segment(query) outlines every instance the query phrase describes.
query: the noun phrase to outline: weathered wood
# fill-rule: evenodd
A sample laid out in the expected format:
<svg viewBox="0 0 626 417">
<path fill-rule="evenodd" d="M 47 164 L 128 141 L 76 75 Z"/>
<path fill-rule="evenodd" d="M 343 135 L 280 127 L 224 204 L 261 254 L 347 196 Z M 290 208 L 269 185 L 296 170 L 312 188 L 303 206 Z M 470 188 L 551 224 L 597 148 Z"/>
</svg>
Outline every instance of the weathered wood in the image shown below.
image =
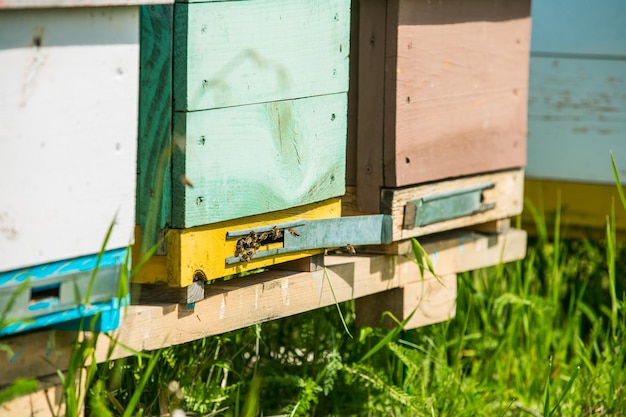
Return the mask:
<svg viewBox="0 0 626 417">
<path fill-rule="evenodd" d="M 511 218 L 506 218 L 504 219 L 500 219 L 480 224 L 473 225 L 465 228 L 465 230 L 469 230 L 474 231 L 479 233 L 492 234 L 498 234 L 507 232 L 511 226 Z"/>
<path fill-rule="evenodd" d="M 393 220 L 393 241 L 397 241 L 459 228 L 517 215 L 521 213 L 523 206 L 523 170 L 519 169 L 479 175 L 426 184 L 413 187 L 393 189 L 383 189 L 382 196 L 381 212 L 391 215 Z M 494 188 L 483 190 L 482 195 L 484 204 L 495 203 L 495 207 L 489 210 L 467 216 L 461 217 L 421 226 L 416 226 L 411 229 L 403 229 L 406 202 L 429 196 L 434 196 L 451 191 L 489 182 L 494 182 Z M 354 198 L 347 198 L 344 207 L 344 215 L 353 215 L 358 214 L 353 207 L 348 204 Z M 347 187 L 347 193 L 355 192 L 354 188 Z"/>
<path fill-rule="evenodd" d="M 112 357 L 129 356 L 131 352 L 124 349 L 124 345 L 136 350 L 145 351 L 186 342 L 252 325 L 261 322 L 291 315 L 334 304 L 335 300 L 328 284 L 330 279 L 337 301 L 341 302 L 369 295 L 433 278 L 427 271 L 423 279 L 416 264 L 402 256 L 366 255 L 359 254 L 355 256 L 326 256 L 326 268 L 318 271 L 297 273 L 281 271 L 273 271 L 205 286 L 206 298 L 196 303 L 193 309 L 178 304 L 136 305 L 127 307 L 123 323 L 115 334 L 120 344 L 114 349 Z M 35 376 L 50 373 L 50 367 L 43 361 L 42 356 L 48 357 L 57 367 L 64 370 L 71 350 L 71 334 L 47 331 L 30 333 L 23 336 L 1 339 L 15 353 L 9 356 L 6 351 L 0 351 L 0 361 L 3 365 L 3 371 L 0 375 L 0 386 L 8 383 L 18 376 L 31 375 Z M 494 260 L 484 251 L 506 253 L 509 247 L 518 247 L 518 260 L 525 255 L 525 234 L 521 232 L 516 235 L 510 234 L 506 241 L 493 237 L 488 238 L 493 245 L 486 244 L 480 249 L 478 245 L 465 244 L 461 247 L 457 241 L 454 251 L 474 251 L 473 256 L 465 259 Z M 108 339 L 100 338 L 97 353 L 98 361 L 106 360 L 109 346 Z M 439 274 L 444 271 L 442 257 L 435 267 Z M 475 264 L 458 266 L 459 272 L 474 268 Z M 439 253 L 443 256 L 443 248 Z"/>
<path fill-rule="evenodd" d="M 324 254 L 318 254 L 310 257 L 303 258 L 283 263 L 270 266 L 269 268 L 275 270 L 289 271 L 312 272 L 320 270 L 324 268 Z"/>
<path fill-rule="evenodd" d="M 323 0 L 312 2 L 281 0 L 255 0 L 244 2 L 232 1 L 177 5 L 175 14 L 174 57 L 174 106 L 176 110 L 199 110 L 331 94 L 348 91 L 350 36 L 350 0 Z"/>
<path fill-rule="evenodd" d="M 171 287 L 163 283 L 153 284 L 133 284 L 131 287 L 131 294 L 133 303 L 138 304 L 170 303 L 191 304 L 204 299 L 205 293 L 204 289 L 205 285 L 204 281 L 193 281 L 190 285 L 180 288 Z"/>
<path fill-rule="evenodd" d="M 528 166 L 526 171 L 529 178 L 586 182 L 614 183 L 609 151 L 613 151 L 622 180 L 626 182 L 626 143 L 623 139 L 626 128 L 626 56 L 615 59 L 568 58 L 543 56 L 532 58 L 529 109 Z"/>
<path fill-rule="evenodd" d="M 153 256 L 137 274 L 132 277 L 133 283 L 147 283 L 166 282 L 173 287 L 185 287 L 191 284 L 198 274 L 205 280 L 210 280 L 305 257 L 314 255 L 323 251 L 323 249 L 307 250 L 254 259 L 236 264 L 226 264 L 225 259 L 236 254 L 237 239 L 227 239 L 227 232 L 263 226 L 271 226 L 281 223 L 302 219 L 310 220 L 328 218 L 336 218 L 340 216 L 340 199 L 331 199 L 326 201 L 279 211 L 187 229 L 170 229 L 167 236 L 167 244 L 168 252 L 166 256 Z M 274 243 L 267 246 L 268 249 L 280 247 L 282 243 Z M 133 259 L 140 259 L 134 255 Z"/>
<path fill-rule="evenodd" d="M 361 0 L 359 9 L 358 54 L 358 104 L 356 158 L 356 182 L 351 184 L 357 186 L 356 204 L 360 211 L 373 212 L 378 212 L 380 204 L 380 188 L 383 183 L 383 144 L 384 98 L 385 76 L 386 2 L 378 0 Z M 357 61 L 353 60 L 352 65 L 356 65 Z"/>
<path fill-rule="evenodd" d="M 174 118 L 173 189 L 173 227 L 186 228 L 309 204 L 345 194 L 345 155 L 347 112 L 347 94 L 342 93 L 302 99 L 185 113 L 176 113 Z M 179 181 L 184 176 L 187 182 Z"/>
<path fill-rule="evenodd" d="M 360 0 L 351 0 L 351 7 L 350 53 L 349 80 L 348 107 L 347 141 L 346 148 L 346 184 L 354 186 L 357 180 L 357 148 L 358 98 L 358 74 L 359 52 L 359 43 L 358 43 L 360 7 Z"/>
<path fill-rule="evenodd" d="M 511 229 L 501 234 L 496 235 L 457 230 L 420 238 L 419 242 L 429 256 L 435 272 L 439 275 L 446 275 L 474 270 L 497 264 L 510 262 L 524 258 L 526 251 L 526 231 Z M 407 256 L 414 259 L 411 240 L 407 240 L 389 245 L 364 247 L 359 249 L 359 253 L 381 253 Z"/>
<path fill-rule="evenodd" d="M 395 86 L 395 91 L 385 91 L 385 185 L 389 187 L 405 186 L 422 182 L 524 166 L 526 151 L 526 118 L 530 37 L 530 1 L 515 0 L 500 2 L 482 0 L 469 3 L 457 0 L 436 3 L 408 0 L 399 0 L 399 23 L 396 29 L 396 49 L 387 52 L 387 57 L 397 57 L 397 63 L 387 75 L 388 85 Z M 388 49 L 392 40 L 388 38 Z"/>
<path fill-rule="evenodd" d="M 534 1 L 532 7 L 533 22 L 532 53 L 556 53 L 560 55 L 574 55 L 585 54 L 597 57 L 603 55 L 626 56 L 626 24 L 626 9 L 622 0 L 607 0 L 600 2 L 591 2 L 584 0 L 554 0 L 550 1 Z"/>
<path fill-rule="evenodd" d="M 402 327 L 407 330 L 449 320 L 455 316 L 456 312 L 457 282 L 456 274 L 410 283 L 402 287 L 357 299 L 355 303 L 357 326 L 363 326 L 392 328 L 398 325 L 389 316 L 383 316 L 383 312 L 390 312 L 398 319 L 402 321 L 406 319 L 412 314 L 411 318 Z"/>
<path fill-rule="evenodd" d="M 118 6 L 133 6 L 145 4 L 165 4 L 172 3 L 176 0 L 2 0 L 0 3 L 0 9 L 17 9 L 40 8 L 76 7 L 95 7 Z"/>
<path fill-rule="evenodd" d="M 143 233 L 141 253 L 146 253 L 150 247 L 156 244 L 166 231 L 166 227 L 171 221 L 171 146 L 172 124 L 172 57 L 173 5 L 163 5 L 161 6 L 145 6 L 140 8 L 140 66 L 139 121 L 137 171 L 137 190 L 136 223 L 142 226 Z"/>
<path fill-rule="evenodd" d="M 116 223 L 106 249 L 126 247 L 131 241 L 135 220 L 135 195 L 139 53 L 138 24 L 139 7 L 101 7 L 96 14 L 91 8 L 0 10 L 0 60 L 3 70 L 0 80 L 0 141 L 0 175 L 6 180 L 0 181 L 0 271 L 96 253 L 100 251 L 110 224 Z"/>
<path fill-rule="evenodd" d="M 525 181 L 525 196 L 537 209 L 542 216 L 548 228 L 548 232 L 552 233 L 556 211 L 560 206 L 561 216 L 561 236 L 568 237 L 582 237 L 589 235 L 600 237 L 604 237 L 607 218 L 611 212 L 612 204 L 615 204 L 616 228 L 623 234 L 626 230 L 626 212 L 622 209 L 616 185 L 593 184 L 534 180 Z M 535 221 L 530 210 L 526 209 L 521 216 L 525 228 L 534 228 Z"/>
</svg>

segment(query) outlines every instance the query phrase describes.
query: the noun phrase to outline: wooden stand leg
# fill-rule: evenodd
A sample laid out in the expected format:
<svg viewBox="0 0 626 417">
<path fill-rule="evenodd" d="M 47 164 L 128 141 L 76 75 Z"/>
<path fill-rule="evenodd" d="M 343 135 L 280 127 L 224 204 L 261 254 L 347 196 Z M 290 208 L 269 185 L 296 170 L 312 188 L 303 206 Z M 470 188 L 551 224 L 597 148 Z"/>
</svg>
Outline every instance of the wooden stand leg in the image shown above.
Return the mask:
<svg viewBox="0 0 626 417">
<path fill-rule="evenodd" d="M 158 303 L 167 303 L 190 304 L 203 300 L 205 296 L 205 289 L 204 291 L 205 281 L 195 281 L 189 286 L 181 288 L 176 288 L 170 287 L 164 284 L 132 284 L 131 295 L 133 303 L 151 304 Z"/>
<path fill-rule="evenodd" d="M 271 266 L 270 269 L 288 271 L 311 272 L 317 271 L 323 269 L 324 265 L 324 254 L 318 254 L 312 256 L 299 259 Z"/>
<path fill-rule="evenodd" d="M 356 300 L 356 314 L 358 326 L 366 326 L 377 327 L 381 326 L 381 318 L 383 328 L 392 328 L 396 326 L 395 322 L 388 317 L 382 318 L 383 312 L 388 311 L 401 321 L 413 314 L 403 328 L 411 329 L 448 320 L 456 315 L 456 303 L 457 285 L 456 274 L 441 276 L 440 280 L 430 279 L 410 283 L 402 287 L 360 298 Z"/>
</svg>

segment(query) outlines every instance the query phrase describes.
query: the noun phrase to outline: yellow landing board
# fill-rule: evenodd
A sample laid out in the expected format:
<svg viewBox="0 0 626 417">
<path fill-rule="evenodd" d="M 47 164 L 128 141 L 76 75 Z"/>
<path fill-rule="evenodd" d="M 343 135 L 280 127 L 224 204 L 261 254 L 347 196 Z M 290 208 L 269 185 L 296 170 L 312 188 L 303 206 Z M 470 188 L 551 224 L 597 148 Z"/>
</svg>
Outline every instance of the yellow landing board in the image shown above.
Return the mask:
<svg viewBox="0 0 626 417">
<path fill-rule="evenodd" d="M 185 229 L 172 229 L 167 232 L 167 256 L 153 256 L 131 280 L 134 283 L 148 283 L 165 282 L 172 287 L 185 287 L 191 284 L 196 276 L 209 280 L 286 262 L 321 253 L 323 249 L 300 251 L 253 259 L 251 261 L 232 264 L 226 264 L 226 258 L 233 256 L 236 251 L 237 239 L 227 239 L 227 233 L 239 230 L 273 225 L 302 219 L 307 220 L 337 218 L 341 216 L 341 199 L 335 198 L 321 202 L 265 214 Z M 135 250 L 141 247 L 139 239 L 141 233 L 137 226 Z M 133 258 L 137 263 L 140 258 L 140 253 L 134 253 Z M 281 244 L 275 243 L 264 248 L 271 249 Z"/>
<path fill-rule="evenodd" d="M 626 212 L 621 205 L 616 185 L 612 184 L 597 184 L 535 180 L 526 179 L 525 184 L 525 198 L 531 202 L 544 217 L 549 233 L 552 233 L 557 206 L 561 208 L 561 233 L 563 237 L 575 238 L 589 236 L 598 238 L 605 236 L 606 220 L 611 211 L 613 200 L 615 205 L 616 227 L 619 237 L 623 236 L 626 231 Z M 525 207 L 522 217 L 524 227 L 534 234 L 536 230 L 535 222 L 528 207 Z"/>
</svg>

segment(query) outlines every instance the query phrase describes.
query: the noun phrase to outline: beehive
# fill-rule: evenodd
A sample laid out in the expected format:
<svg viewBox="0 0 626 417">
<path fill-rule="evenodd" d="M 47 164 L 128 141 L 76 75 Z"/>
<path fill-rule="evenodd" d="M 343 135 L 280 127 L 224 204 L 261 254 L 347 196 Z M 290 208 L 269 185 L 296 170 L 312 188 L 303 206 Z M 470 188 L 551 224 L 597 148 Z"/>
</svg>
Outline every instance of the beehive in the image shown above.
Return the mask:
<svg viewBox="0 0 626 417">
<path fill-rule="evenodd" d="M 620 177 L 626 178 L 626 143 L 623 139 L 626 128 L 626 28 L 626 10 L 622 2 L 614 0 L 593 4 L 578 0 L 574 1 L 537 2 L 533 7 L 533 38 L 531 54 L 529 105 L 528 169 L 527 196 L 532 203 L 545 213 L 549 223 L 557 208 L 561 207 L 564 232 L 572 236 L 595 231 L 603 235 L 607 215 L 611 210 L 611 200 L 618 197 L 610 159 L 610 150 L 614 155 Z M 623 232 L 626 227 L 626 215 L 619 207 L 616 211 L 618 228 Z M 534 222 L 529 211 L 523 218 L 531 227 Z"/>
<path fill-rule="evenodd" d="M 354 71 L 357 88 L 352 91 L 351 103 L 357 102 L 350 124 L 352 133 L 348 147 L 348 180 L 351 208 L 359 212 L 397 213 L 401 218 L 394 218 L 394 234 L 403 238 L 458 227 L 459 221 L 449 223 L 445 218 L 434 219 L 437 226 L 423 231 L 419 221 L 407 228 L 403 219 L 407 196 L 413 201 L 453 197 L 458 190 L 461 201 L 468 188 L 483 187 L 470 196 L 476 201 L 469 209 L 451 213 L 448 219 L 465 218 L 464 224 L 480 223 L 521 213 L 522 207 L 523 171 L 526 155 L 526 107 L 530 37 L 530 1 L 453 0 L 440 2 L 410 0 L 360 1 L 359 26 L 354 28 L 353 38 L 358 39 L 358 67 Z M 429 189 L 428 184 L 458 180 L 443 189 L 437 186 Z M 471 178 L 493 172 L 500 179 L 487 177 L 477 181 Z M 411 187 L 422 187 L 410 194 Z M 450 207 L 452 199 L 442 204 Z"/>
<path fill-rule="evenodd" d="M 350 22 L 350 0 L 298 1 L 251 0 L 247 1 L 177 3 L 173 6 L 149 7 L 142 11 L 141 93 L 137 222 L 144 252 L 164 236 L 196 231 L 202 233 L 210 226 L 220 230 L 226 227 L 243 229 L 263 224 L 274 225 L 291 220 L 294 212 L 308 213 L 301 218 L 340 217 L 338 202 L 332 198 L 344 195 Z M 182 249 L 173 247 L 169 237 L 167 247 L 161 249 L 151 264 L 164 264 L 164 258 Z M 163 281 L 162 276 L 147 270 L 135 282 Z M 188 279 L 170 275 L 169 285 L 180 285 Z M 225 245 L 226 235 L 212 235 L 221 245 Z M 238 267 L 245 270 L 259 265 L 245 263 Z M 312 205 L 325 205 L 325 210 L 311 210 Z M 311 252 L 302 252 L 295 257 L 309 256 Z M 281 262 L 280 257 L 272 259 L 270 263 Z M 222 253 L 214 255 L 223 263 Z"/>
<path fill-rule="evenodd" d="M 77 259 L 94 258 L 102 251 L 124 250 L 132 242 L 134 223 L 137 129 L 139 22 L 139 1 L 125 1 L 114 7 L 108 2 L 55 1 L 51 0 L 16 2 L 10 0 L 0 3 L 0 61 L 2 65 L 0 81 L 0 141 L 2 148 L 0 159 L 0 256 L 1 294 L 5 303 L 7 294 L 12 294 L 13 278 L 30 274 L 35 287 L 45 281 L 58 293 L 60 280 L 74 280 L 81 285 L 92 276 L 85 268 L 80 270 L 81 277 L 66 277 L 54 265 L 74 265 Z M 77 310 L 85 300 L 54 296 L 50 299 L 60 308 L 36 310 L 28 319 L 53 314 L 53 322 L 63 321 L 61 310 Z M 20 300 L 18 308 L 39 303 L 36 295 L 34 300 Z M 104 302 L 118 296 L 114 291 L 97 301 Z M 8 318 L 17 319 L 24 316 L 8 310 Z M 120 264 L 116 263 L 115 275 L 119 277 Z M 31 288 L 25 294 L 37 293 L 37 288 Z M 107 241 L 107 232 L 113 223 L 112 231 Z"/>
</svg>

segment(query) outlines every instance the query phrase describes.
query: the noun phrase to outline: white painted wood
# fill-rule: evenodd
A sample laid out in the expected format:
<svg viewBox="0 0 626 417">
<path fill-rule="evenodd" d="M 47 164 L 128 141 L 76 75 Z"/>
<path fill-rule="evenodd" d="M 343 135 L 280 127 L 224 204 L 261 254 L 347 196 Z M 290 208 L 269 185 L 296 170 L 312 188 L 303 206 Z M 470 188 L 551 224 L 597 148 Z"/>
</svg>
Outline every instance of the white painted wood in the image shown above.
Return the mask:
<svg viewBox="0 0 626 417">
<path fill-rule="evenodd" d="M 98 252 L 111 222 L 117 215 L 117 223 L 107 249 L 125 247 L 131 242 L 134 223 L 139 52 L 138 37 L 138 7 L 132 7 L 8 10 L 0 11 L 0 239 L 0 271 Z"/>
<path fill-rule="evenodd" d="M 45 8 L 68 7 L 122 6 L 129 5 L 154 4 L 169 4 L 174 3 L 174 0 L 0 0 L 0 9 L 6 9 Z"/>
</svg>

